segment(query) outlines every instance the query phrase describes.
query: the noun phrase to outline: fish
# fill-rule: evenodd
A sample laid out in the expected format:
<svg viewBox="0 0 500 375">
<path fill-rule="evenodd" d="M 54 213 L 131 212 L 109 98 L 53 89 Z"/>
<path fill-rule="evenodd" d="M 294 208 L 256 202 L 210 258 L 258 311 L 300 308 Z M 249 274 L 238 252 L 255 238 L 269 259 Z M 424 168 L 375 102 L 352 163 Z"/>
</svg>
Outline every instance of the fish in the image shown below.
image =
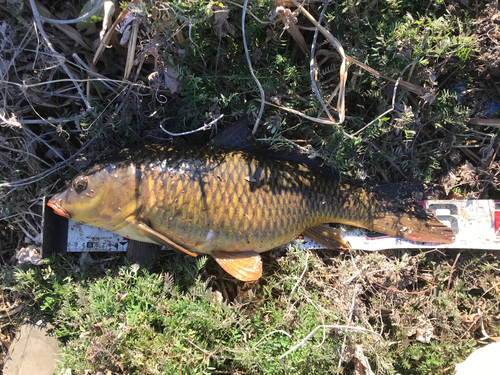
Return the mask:
<svg viewBox="0 0 500 375">
<path fill-rule="evenodd" d="M 239 141 L 240 147 L 232 150 L 215 143 L 204 146 L 177 146 L 152 144 L 122 150 L 109 159 L 95 164 L 75 177 L 64 190 L 49 199 L 48 205 L 58 214 L 74 221 L 107 229 L 130 239 L 168 246 L 190 255 L 209 254 L 229 274 L 241 281 L 257 281 L 262 275 L 261 253 L 291 242 L 302 234 L 330 248 L 348 248 L 338 230 L 327 224 L 331 223 L 346 224 L 421 243 L 449 244 L 455 241 L 454 232 L 419 205 L 408 205 L 388 199 L 374 191 L 345 183 L 310 164 L 264 153 L 253 152 L 243 136 Z"/>
</svg>

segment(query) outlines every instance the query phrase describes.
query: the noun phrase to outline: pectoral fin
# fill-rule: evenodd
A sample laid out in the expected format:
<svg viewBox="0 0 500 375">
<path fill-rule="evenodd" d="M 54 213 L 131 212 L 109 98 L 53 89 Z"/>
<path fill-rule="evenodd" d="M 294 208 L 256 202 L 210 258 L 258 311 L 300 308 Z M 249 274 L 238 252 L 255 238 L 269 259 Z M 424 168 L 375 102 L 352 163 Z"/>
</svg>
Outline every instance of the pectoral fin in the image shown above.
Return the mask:
<svg viewBox="0 0 500 375">
<path fill-rule="evenodd" d="M 147 223 L 141 221 L 137 224 L 137 228 L 143 231 L 146 236 L 153 241 L 159 244 L 166 246 L 170 246 L 175 248 L 191 256 L 195 257 L 198 255 L 194 253 L 177 244 L 162 234 L 156 231 L 150 227 Z"/>
<path fill-rule="evenodd" d="M 325 246 L 330 249 L 348 249 L 351 247 L 344 242 L 339 230 L 331 227 L 327 225 L 320 225 L 313 227 L 309 228 L 303 232 L 304 235 Z"/>
<path fill-rule="evenodd" d="M 251 281 L 258 280 L 262 274 L 262 263 L 260 255 L 257 252 L 251 251 L 233 252 L 219 251 L 212 251 L 211 254 L 217 262 L 224 270 L 237 279 L 241 281 Z"/>
</svg>

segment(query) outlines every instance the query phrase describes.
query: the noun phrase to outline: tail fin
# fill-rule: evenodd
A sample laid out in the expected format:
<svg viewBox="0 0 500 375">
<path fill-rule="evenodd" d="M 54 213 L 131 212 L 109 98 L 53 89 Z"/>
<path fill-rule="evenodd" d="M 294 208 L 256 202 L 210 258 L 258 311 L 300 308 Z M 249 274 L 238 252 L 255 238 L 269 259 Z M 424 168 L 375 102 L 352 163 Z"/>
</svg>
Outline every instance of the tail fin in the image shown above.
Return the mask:
<svg viewBox="0 0 500 375">
<path fill-rule="evenodd" d="M 409 207 L 407 205 L 403 211 L 400 206 L 389 204 L 385 206 L 385 212 L 373 221 L 372 230 L 385 234 L 417 242 L 426 242 L 440 244 L 452 244 L 455 240 L 455 235 L 452 229 L 440 222 L 433 214 L 428 212 L 421 206 L 416 204 Z"/>
</svg>

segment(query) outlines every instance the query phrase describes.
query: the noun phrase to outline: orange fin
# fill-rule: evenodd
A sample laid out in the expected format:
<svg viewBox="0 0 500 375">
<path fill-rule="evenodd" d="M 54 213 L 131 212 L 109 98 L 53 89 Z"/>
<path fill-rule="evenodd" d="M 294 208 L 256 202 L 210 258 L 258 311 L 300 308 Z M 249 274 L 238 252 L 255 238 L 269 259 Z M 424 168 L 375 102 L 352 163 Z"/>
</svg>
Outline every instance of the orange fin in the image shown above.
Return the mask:
<svg viewBox="0 0 500 375">
<path fill-rule="evenodd" d="M 140 230 L 144 231 L 146 236 L 150 239 L 161 245 L 173 247 L 185 253 L 194 257 L 197 257 L 197 254 L 194 253 L 177 244 L 165 236 L 151 228 L 149 225 L 142 221 L 141 221 L 136 225 Z"/>
<path fill-rule="evenodd" d="M 324 246 L 330 249 L 348 249 L 351 247 L 344 242 L 339 229 L 333 228 L 325 224 L 326 225 L 320 225 L 306 229 L 303 234 Z"/>
<path fill-rule="evenodd" d="M 232 276 L 241 281 L 251 281 L 258 280 L 262 274 L 262 263 L 260 255 L 257 252 L 251 251 L 232 252 L 215 250 L 210 253 L 221 267 Z"/>
</svg>

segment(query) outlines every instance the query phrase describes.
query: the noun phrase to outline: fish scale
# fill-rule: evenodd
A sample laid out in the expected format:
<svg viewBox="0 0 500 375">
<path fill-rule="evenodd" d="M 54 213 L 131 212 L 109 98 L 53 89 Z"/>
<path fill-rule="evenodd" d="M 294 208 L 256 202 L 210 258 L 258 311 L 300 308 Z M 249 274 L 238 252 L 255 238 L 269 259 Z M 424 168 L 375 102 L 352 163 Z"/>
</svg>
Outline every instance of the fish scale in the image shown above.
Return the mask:
<svg viewBox="0 0 500 375">
<path fill-rule="evenodd" d="M 282 161 L 266 159 L 258 156 L 236 152 L 225 152 L 207 147 L 194 149 L 178 149 L 150 146 L 151 155 L 155 155 L 154 160 L 142 165 L 143 181 L 155 181 L 144 193 L 148 198 L 141 214 L 150 219 L 153 227 L 163 227 L 163 233 L 170 238 L 183 244 L 195 252 L 209 253 L 212 249 L 240 251 L 252 249 L 258 252 L 268 250 L 291 240 L 308 227 L 327 222 L 345 221 L 347 217 L 352 217 L 356 211 L 360 217 L 366 216 L 366 221 L 371 221 L 371 215 L 363 206 L 366 194 L 362 189 L 347 187 L 340 189 L 338 181 L 331 180 L 317 172 Z M 336 201 L 340 203 L 350 199 L 353 203 L 347 210 L 344 204 L 331 204 Z M 141 157 L 132 156 L 132 160 L 141 165 Z M 163 160 L 168 160 L 167 168 Z"/>
<path fill-rule="evenodd" d="M 209 254 L 230 274 L 243 281 L 257 280 L 262 273 L 260 253 L 289 242 L 302 233 L 331 248 L 347 247 L 340 234 L 323 223 L 338 223 L 352 225 L 419 242 L 450 243 L 454 241 L 454 232 L 417 206 L 404 206 L 364 189 L 344 184 L 320 172 L 300 164 L 240 151 L 227 151 L 212 147 L 171 147 L 156 145 L 148 145 L 134 150 L 123 149 L 113 159 L 97 164 L 76 177 L 67 189 L 51 198 L 48 204 L 59 214 L 80 222 L 105 228 L 132 239 L 171 246 L 190 255 Z"/>
</svg>

